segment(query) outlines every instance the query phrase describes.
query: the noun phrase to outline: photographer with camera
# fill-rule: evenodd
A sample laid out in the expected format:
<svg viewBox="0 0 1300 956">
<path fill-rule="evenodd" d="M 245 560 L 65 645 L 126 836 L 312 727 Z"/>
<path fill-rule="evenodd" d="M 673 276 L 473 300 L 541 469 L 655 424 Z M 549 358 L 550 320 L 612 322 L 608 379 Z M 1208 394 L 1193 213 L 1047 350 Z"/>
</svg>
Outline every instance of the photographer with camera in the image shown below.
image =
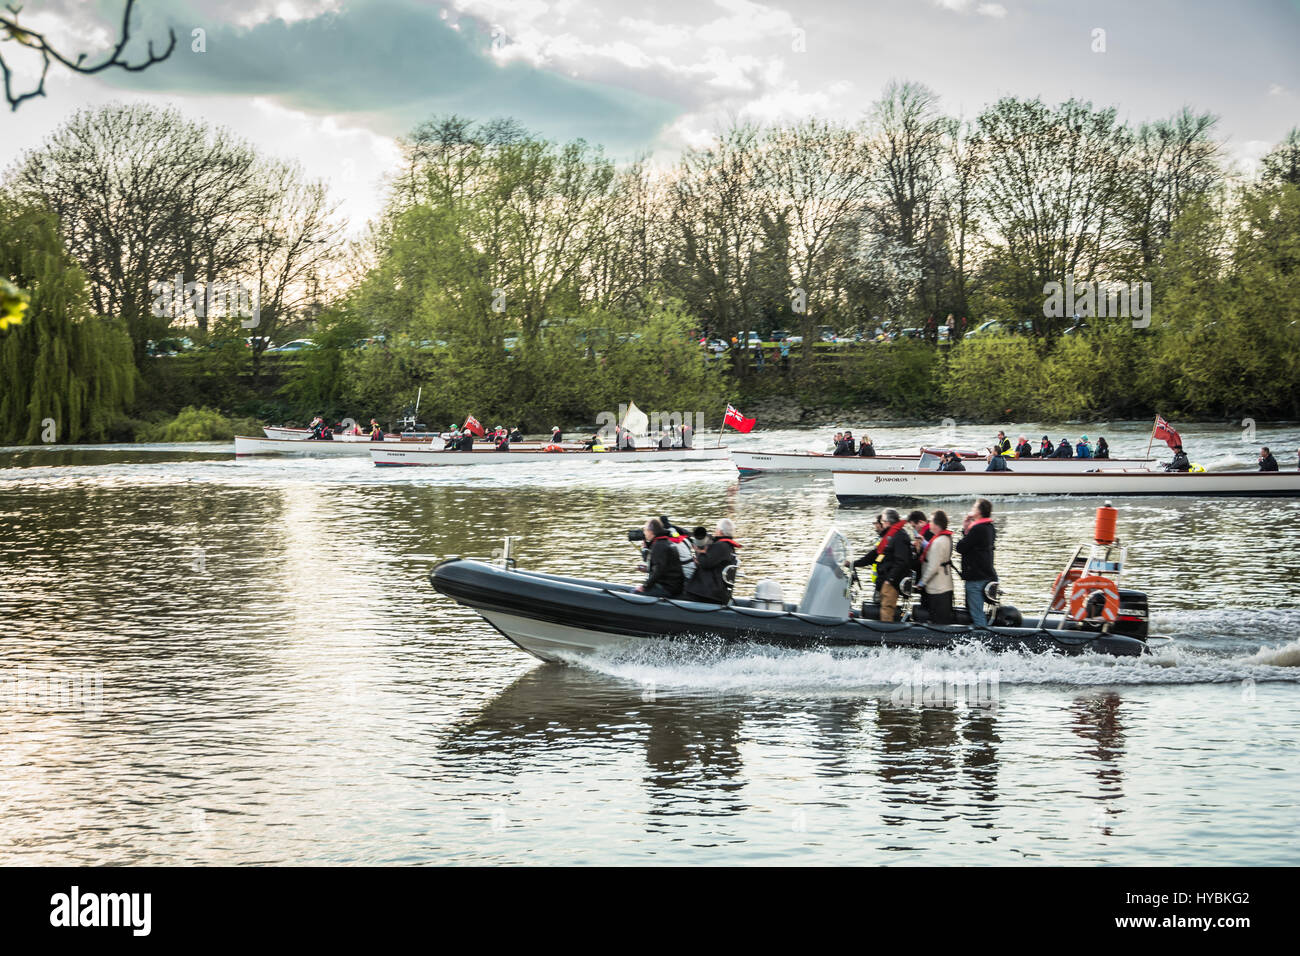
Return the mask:
<svg viewBox="0 0 1300 956">
<path fill-rule="evenodd" d="M 727 568 L 737 564 L 736 550 L 741 547 L 734 539 L 735 529 L 732 520 L 724 518 L 718 522 L 716 534 L 711 537 L 696 536 L 696 568 L 694 576 L 687 585 L 684 592 L 685 598 L 706 603 L 728 604 L 731 596 L 731 587 L 726 578 Z"/>
<path fill-rule="evenodd" d="M 648 576 L 643 584 L 635 588 L 637 592 L 660 597 L 675 597 L 681 594 L 685 580 L 682 561 L 678 548 L 669 529 L 660 518 L 650 518 L 640 530 L 639 538 L 636 531 L 629 532 L 629 541 L 644 540 Z"/>
</svg>

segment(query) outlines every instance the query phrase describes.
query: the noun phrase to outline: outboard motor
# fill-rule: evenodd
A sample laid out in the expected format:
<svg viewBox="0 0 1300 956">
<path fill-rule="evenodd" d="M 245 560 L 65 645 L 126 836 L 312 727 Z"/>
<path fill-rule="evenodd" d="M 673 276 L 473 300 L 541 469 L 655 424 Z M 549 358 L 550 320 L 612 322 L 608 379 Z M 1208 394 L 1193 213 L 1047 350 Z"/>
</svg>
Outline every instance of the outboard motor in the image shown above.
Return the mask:
<svg viewBox="0 0 1300 956">
<path fill-rule="evenodd" d="M 830 618 L 848 618 L 850 613 L 850 578 L 844 566 L 849 557 L 849 545 L 847 539 L 837 530 L 832 527 L 827 533 L 813 561 L 805 591 L 798 608 L 799 613 Z"/>
</svg>

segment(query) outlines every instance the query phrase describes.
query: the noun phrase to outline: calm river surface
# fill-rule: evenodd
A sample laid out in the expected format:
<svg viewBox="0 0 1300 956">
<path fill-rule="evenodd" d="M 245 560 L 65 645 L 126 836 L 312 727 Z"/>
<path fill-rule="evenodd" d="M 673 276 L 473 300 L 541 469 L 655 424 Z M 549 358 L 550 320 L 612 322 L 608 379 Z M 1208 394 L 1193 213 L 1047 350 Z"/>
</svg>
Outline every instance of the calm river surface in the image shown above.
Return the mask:
<svg viewBox="0 0 1300 956">
<path fill-rule="evenodd" d="M 740 483 L 728 462 L 649 466 L 558 462 L 542 477 L 481 468 L 375 469 L 366 459 L 234 461 L 228 445 L 0 449 L 0 862 L 11 864 L 366 863 L 1300 864 L 1300 504 L 1295 500 L 1117 500 L 1133 585 L 1151 593 L 1155 631 L 1178 636 L 1177 650 L 1155 661 L 959 653 L 660 650 L 568 667 L 538 663 L 428 586 L 428 568 L 445 554 L 488 555 L 512 534 L 523 566 L 615 580 L 637 579 L 625 531 L 660 511 L 687 525 L 733 517 L 744 545 L 744 587 L 769 576 L 797 595 L 820 537 L 834 523 L 864 546 L 873 512 L 837 508 L 828 479 L 761 478 Z M 1036 608 L 1071 547 L 1090 532 L 1095 500 L 1058 498 L 997 501 L 999 567 L 1011 602 Z M 1251 466 L 1256 450 L 1234 426 L 1182 427 L 1192 459 L 1213 468 Z M 827 430 L 789 430 L 727 439 L 736 446 L 797 450 L 821 445 Z M 900 449 L 943 438 L 937 429 L 873 429 L 878 449 Z M 1098 427 L 1117 455 L 1142 453 L 1147 424 Z M 1300 428 L 1259 428 L 1285 468 L 1294 468 Z M 929 692 L 960 675 L 979 675 L 990 694 L 953 700 Z M 994 429 L 961 427 L 956 441 L 986 444 Z M 1037 440 L 1042 427 L 1010 427 Z"/>
</svg>

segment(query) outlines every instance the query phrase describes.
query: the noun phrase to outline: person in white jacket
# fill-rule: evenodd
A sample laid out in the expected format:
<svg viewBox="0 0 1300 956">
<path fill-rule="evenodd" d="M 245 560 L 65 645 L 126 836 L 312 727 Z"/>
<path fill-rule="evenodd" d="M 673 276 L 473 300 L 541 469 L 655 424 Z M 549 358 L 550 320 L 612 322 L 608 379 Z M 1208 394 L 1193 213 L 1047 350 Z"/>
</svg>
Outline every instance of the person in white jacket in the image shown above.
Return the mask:
<svg viewBox="0 0 1300 956">
<path fill-rule="evenodd" d="M 925 548 L 919 585 L 923 590 L 923 600 L 931 623 L 945 625 L 953 623 L 953 583 L 951 562 L 953 546 L 946 513 L 936 509 L 930 520 L 930 528 L 935 532 Z"/>
</svg>

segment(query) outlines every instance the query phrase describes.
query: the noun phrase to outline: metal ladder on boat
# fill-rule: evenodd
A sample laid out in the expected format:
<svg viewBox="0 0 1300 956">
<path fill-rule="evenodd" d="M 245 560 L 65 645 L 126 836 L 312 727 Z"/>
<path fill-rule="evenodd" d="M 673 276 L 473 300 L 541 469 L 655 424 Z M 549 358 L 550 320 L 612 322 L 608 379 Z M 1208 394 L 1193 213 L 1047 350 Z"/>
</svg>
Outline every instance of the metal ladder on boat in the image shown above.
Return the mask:
<svg viewBox="0 0 1300 956">
<path fill-rule="evenodd" d="M 1068 618 L 1068 606 L 1065 600 L 1066 594 L 1075 579 L 1086 576 L 1100 576 L 1111 580 L 1118 591 L 1127 550 L 1116 541 L 1107 544 L 1085 543 L 1079 545 L 1056 580 L 1052 591 L 1039 619 L 1039 627 L 1047 628 L 1049 615 L 1060 611 L 1063 625 Z M 1103 633 L 1109 633 L 1113 625 L 1107 621 L 1101 628 Z"/>
</svg>

